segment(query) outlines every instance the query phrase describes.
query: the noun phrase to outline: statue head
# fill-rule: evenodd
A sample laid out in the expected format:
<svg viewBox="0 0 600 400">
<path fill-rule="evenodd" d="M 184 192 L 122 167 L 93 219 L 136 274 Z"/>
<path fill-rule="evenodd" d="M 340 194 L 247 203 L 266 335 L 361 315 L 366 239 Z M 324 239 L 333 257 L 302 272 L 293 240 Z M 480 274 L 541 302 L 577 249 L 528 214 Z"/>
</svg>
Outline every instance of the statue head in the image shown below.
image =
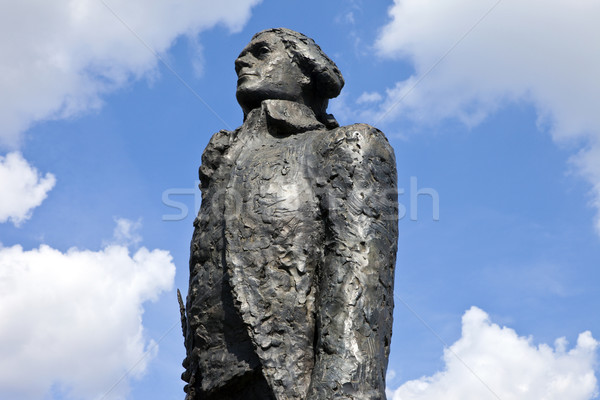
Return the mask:
<svg viewBox="0 0 600 400">
<path fill-rule="evenodd" d="M 343 77 L 334 62 L 327 57 L 313 40 L 300 33 L 284 28 L 263 30 L 256 34 L 235 61 L 235 67 L 238 77 L 236 97 L 246 116 L 252 109 L 259 107 L 262 101 L 268 99 L 278 99 L 295 101 L 311 107 L 320 121 L 331 126 L 333 117 L 326 115 L 328 99 L 336 97 L 340 92 L 344 84 Z"/>
</svg>

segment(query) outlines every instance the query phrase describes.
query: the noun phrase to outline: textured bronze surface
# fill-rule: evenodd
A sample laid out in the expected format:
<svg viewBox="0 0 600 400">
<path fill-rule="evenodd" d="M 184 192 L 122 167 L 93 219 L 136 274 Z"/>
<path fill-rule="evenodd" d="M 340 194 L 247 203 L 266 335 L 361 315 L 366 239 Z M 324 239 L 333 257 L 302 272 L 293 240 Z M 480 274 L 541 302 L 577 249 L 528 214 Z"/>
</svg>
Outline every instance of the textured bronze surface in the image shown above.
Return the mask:
<svg viewBox="0 0 600 400">
<path fill-rule="evenodd" d="M 326 112 L 328 99 L 338 95 L 344 82 L 340 71 L 312 40 L 294 31 L 281 28 L 257 33 L 235 62 L 238 76 L 237 97 L 244 113 L 244 124 L 235 130 L 216 132 L 205 149 L 200 170 L 202 201 L 191 244 L 189 291 L 182 314 L 186 351 L 184 378 L 188 400 L 213 399 L 385 399 L 385 378 L 392 327 L 393 281 L 397 242 L 397 197 L 394 153 L 383 133 L 365 123 L 341 127 Z"/>
</svg>

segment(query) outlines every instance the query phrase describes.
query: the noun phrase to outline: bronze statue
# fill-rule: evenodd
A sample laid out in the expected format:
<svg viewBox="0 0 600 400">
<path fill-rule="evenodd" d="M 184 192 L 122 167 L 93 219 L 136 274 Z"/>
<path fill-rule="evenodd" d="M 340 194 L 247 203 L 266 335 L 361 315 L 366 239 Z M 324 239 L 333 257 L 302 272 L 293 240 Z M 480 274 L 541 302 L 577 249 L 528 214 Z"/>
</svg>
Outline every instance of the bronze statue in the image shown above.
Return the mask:
<svg viewBox="0 0 600 400">
<path fill-rule="evenodd" d="M 345 83 L 339 69 L 310 38 L 294 31 L 280 28 L 265 30 L 255 35 L 234 63 L 238 78 L 236 95 L 244 113 L 244 122 L 237 130 L 216 132 L 203 152 L 200 172 L 202 202 L 191 244 L 189 292 L 182 317 L 187 355 L 184 361 L 187 400 L 318 399 L 385 399 L 385 377 L 392 329 L 393 281 L 397 242 L 397 202 L 395 158 L 391 147 L 382 132 L 364 123 L 341 127 L 326 111 L 329 98 L 337 97 Z"/>
</svg>

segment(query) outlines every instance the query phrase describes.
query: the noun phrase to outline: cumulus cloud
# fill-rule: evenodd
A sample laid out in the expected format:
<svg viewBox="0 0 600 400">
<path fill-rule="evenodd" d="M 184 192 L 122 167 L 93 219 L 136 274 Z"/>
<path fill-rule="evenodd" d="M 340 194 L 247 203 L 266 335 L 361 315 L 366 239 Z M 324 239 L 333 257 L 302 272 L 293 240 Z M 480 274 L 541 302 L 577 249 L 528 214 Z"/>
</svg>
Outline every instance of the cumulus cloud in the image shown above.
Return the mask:
<svg viewBox="0 0 600 400">
<path fill-rule="evenodd" d="M 444 352 L 445 369 L 431 376 L 407 382 L 395 390 L 388 390 L 387 397 L 391 400 L 435 400 L 439 399 L 456 400 L 495 400 L 499 399 L 524 400 L 538 399 L 555 400 L 589 400 L 597 396 L 597 381 L 594 370 L 597 359 L 597 352 L 598 343 L 588 331 L 580 334 L 575 347 L 567 351 L 567 341 L 563 338 L 557 339 L 553 348 L 545 344 L 535 346 L 530 338 L 519 336 L 514 330 L 491 323 L 487 314 L 480 309 L 473 307 L 462 317 L 462 337 Z"/>
<path fill-rule="evenodd" d="M 167 251 L 142 247 L 133 254 L 123 245 L 111 244 L 98 251 L 73 249 L 63 252 L 42 244 L 38 249 L 25 250 L 20 246 L 0 247 L 0 349 L 0 399 L 40 399 L 57 392 L 76 398 L 98 398 L 110 391 L 106 399 L 123 399 L 128 390 L 127 380 L 113 388 L 120 378 L 132 368 L 129 376 L 140 377 L 156 350 L 155 342 L 145 336 L 142 322 L 143 302 L 157 300 L 160 293 L 172 287 L 175 271 L 171 256 Z"/>
<path fill-rule="evenodd" d="M 103 95 L 134 79 L 153 75 L 158 62 L 155 56 L 140 40 L 160 54 L 166 51 L 180 34 L 194 36 L 201 31 L 221 23 L 233 32 L 239 30 L 250 16 L 250 9 L 261 0 L 224 0 L 217 2 L 205 0 L 182 0 L 175 3 L 169 0 L 159 0 L 149 3 L 143 0 L 57 0 L 50 2 L 43 0 L 13 1 L 0 2 L 0 92 L 0 145 L 15 146 L 19 144 L 21 134 L 36 121 L 68 117 L 100 106 Z"/>
<path fill-rule="evenodd" d="M 32 210 L 41 204 L 46 197 L 49 191 L 54 187 L 56 180 L 52 174 L 47 173 L 42 177 L 40 173 L 23 158 L 20 153 L 14 152 L 0 157 L 0 189 L 2 193 L 0 197 L 0 224 L 9 221 L 18 226 L 31 217 Z"/>
<path fill-rule="evenodd" d="M 586 148 L 572 159 L 573 164 L 592 185 L 595 196 L 594 205 L 600 210 L 600 166 L 594 157 L 600 150 L 600 116 L 596 105 L 600 103 L 600 54 L 595 44 L 600 32 L 597 16 L 600 12 L 600 3 L 594 0 L 583 0 L 567 5 L 561 0 L 535 0 L 526 2 L 461 0 L 440 2 L 416 0 L 395 0 L 389 11 L 391 21 L 383 27 L 376 43 L 376 49 L 382 56 L 407 60 L 414 64 L 415 73 L 387 90 L 386 97 L 369 115 L 375 120 L 392 119 L 401 116 L 422 123 L 431 123 L 447 118 L 457 118 L 469 126 L 476 125 L 497 109 L 511 102 L 530 102 L 537 110 L 539 127 L 550 132 L 557 142 L 575 144 Z M 600 212 L 596 226 L 600 234 Z"/>
</svg>

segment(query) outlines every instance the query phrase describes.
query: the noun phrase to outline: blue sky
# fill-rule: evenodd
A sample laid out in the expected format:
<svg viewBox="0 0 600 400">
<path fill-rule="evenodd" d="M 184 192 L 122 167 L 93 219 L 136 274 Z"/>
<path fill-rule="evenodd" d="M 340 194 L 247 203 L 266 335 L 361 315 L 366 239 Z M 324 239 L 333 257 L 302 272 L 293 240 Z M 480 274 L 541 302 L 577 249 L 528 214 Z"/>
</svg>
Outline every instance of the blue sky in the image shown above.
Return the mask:
<svg viewBox="0 0 600 400">
<path fill-rule="evenodd" d="M 329 104 L 339 123 L 369 122 L 384 131 L 395 150 L 404 216 L 401 220 L 395 290 L 394 332 L 387 380 L 389 399 L 593 399 L 597 395 L 599 318 L 600 284 L 600 113 L 600 55 L 597 1 L 581 0 L 567 5 L 557 0 L 531 2 L 455 0 L 435 2 L 413 0 L 320 2 L 227 0 L 216 4 L 205 1 L 54 1 L 27 0 L 0 4 L 0 106 L 0 399 L 182 399 L 181 371 L 184 354 L 175 290 L 187 291 L 189 244 L 199 193 L 196 187 L 201 154 L 214 131 L 239 126 L 243 115 L 235 99 L 234 59 L 256 31 L 281 25 L 308 34 L 338 64 L 347 82 L 341 96 Z"/>
</svg>

